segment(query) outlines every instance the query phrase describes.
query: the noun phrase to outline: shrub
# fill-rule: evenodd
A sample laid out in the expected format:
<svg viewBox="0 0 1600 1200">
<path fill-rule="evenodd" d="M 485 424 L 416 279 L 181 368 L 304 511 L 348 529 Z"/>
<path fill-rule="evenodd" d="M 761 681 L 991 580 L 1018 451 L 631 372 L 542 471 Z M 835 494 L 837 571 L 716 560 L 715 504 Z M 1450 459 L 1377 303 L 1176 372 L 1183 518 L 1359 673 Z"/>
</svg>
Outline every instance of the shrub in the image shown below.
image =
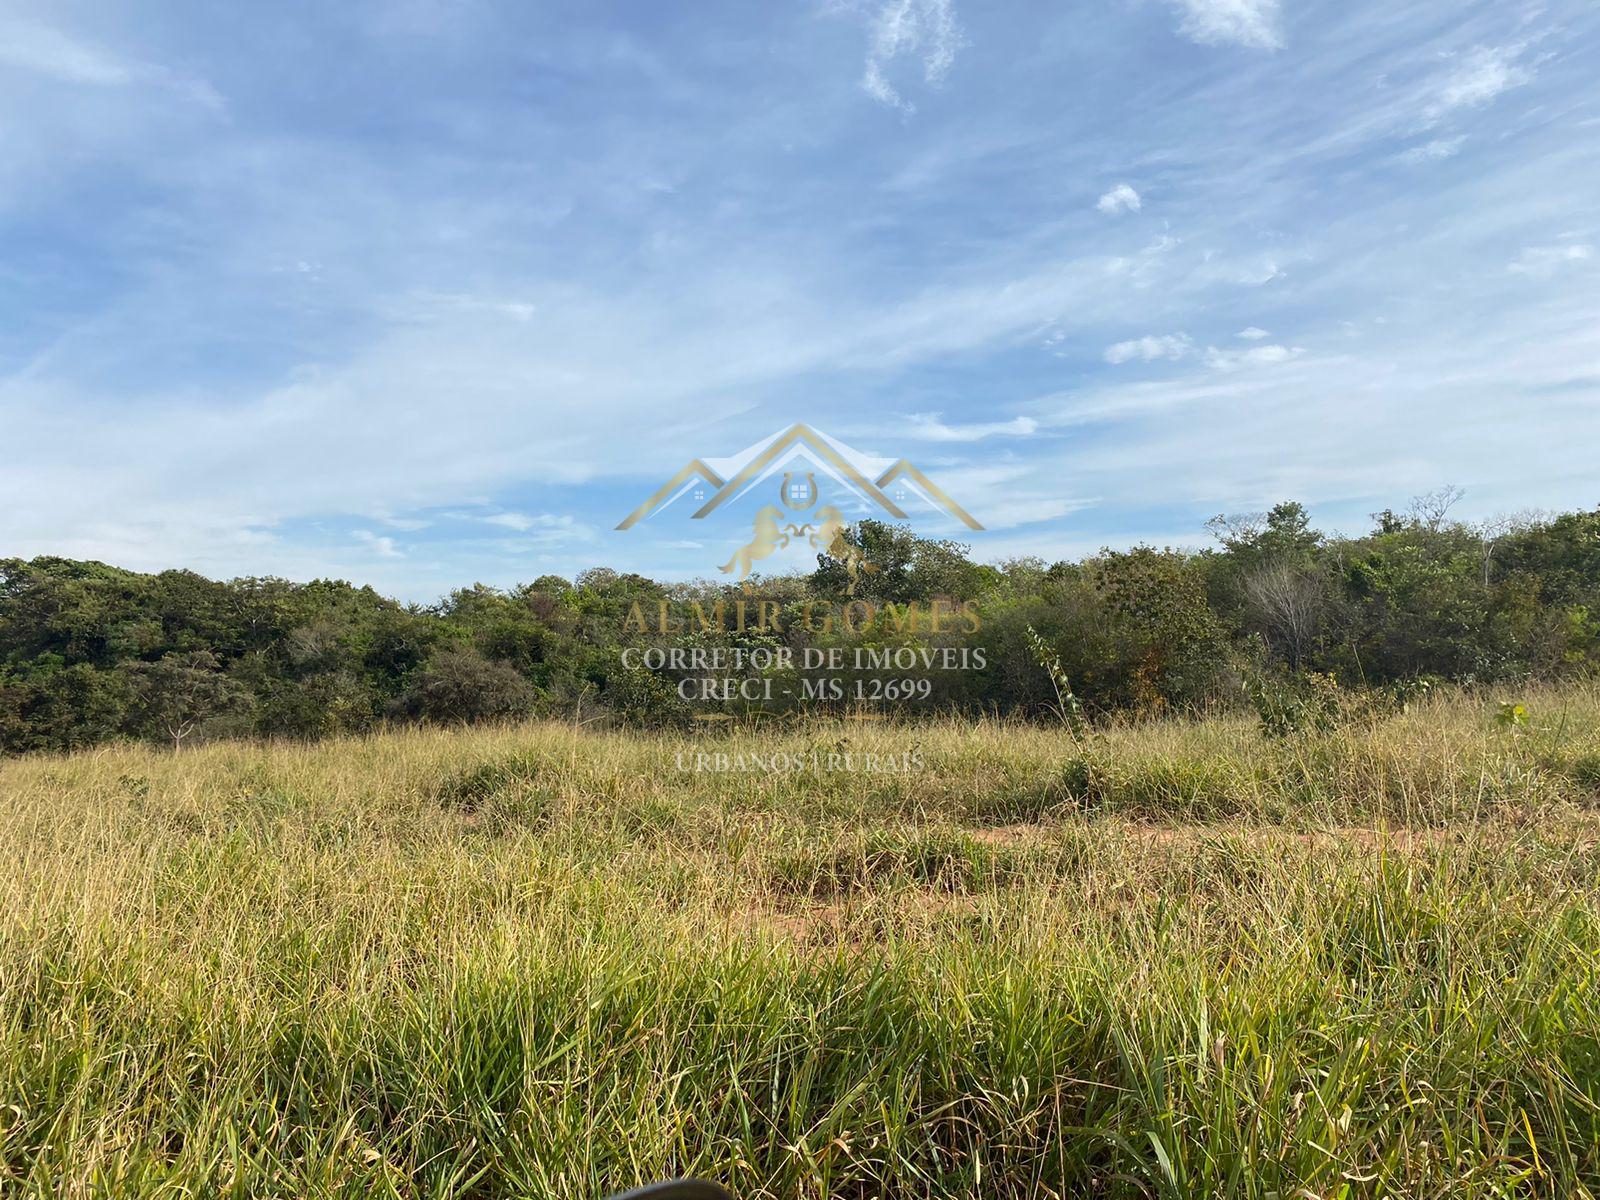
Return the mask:
<svg viewBox="0 0 1600 1200">
<path fill-rule="evenodd" d="M 536 700 L 536 690 L 508 664 L 489 661 L 470 647 L 452 647 L 436 651 L 416 673 L 397 706 L 402 714 L 415 718 L 445 723 L 470 723 L 525 715 L 531 711 Z"/>
</svg>

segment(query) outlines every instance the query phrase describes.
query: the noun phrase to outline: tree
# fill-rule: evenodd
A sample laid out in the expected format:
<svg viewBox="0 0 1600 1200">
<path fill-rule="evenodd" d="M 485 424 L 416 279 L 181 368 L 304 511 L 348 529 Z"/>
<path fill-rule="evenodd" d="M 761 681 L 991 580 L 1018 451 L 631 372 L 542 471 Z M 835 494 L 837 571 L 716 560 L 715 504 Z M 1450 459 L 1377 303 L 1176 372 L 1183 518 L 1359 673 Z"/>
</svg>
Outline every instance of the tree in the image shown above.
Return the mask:
<svg viewBox="0 0 1600 1200">
<path fill-rule="evenodd" d="M 1495 643 L 1490 612 L 1493 599 L 1479 584 L 1480 563 L 1476 535 L 1456 527 L 1431 531 L 1427 526 L 1412 524 L 1397 532 L 1381 533 L 1353 547 L 1344 583 L 1354 613 L 1350 641 L 1364 676 L 1375 682 L 1433 675 L 1447 678 L 1496 677 L 1510 669 L 1506 654 Z"/>
<path fill-rule="evenodd" d="M 1237 548 L 1253 546 L 1265 528 L 1266 514 L 1261 511 L 1227 514 L 1219 514 L 1205 521 L 1205 529 L 1226 549 L 1232 550 Z"/>
<path fill-rule="evenodd" d="M 1140 546 L 1126 552 L 1105 551 L 1092 561 L 1089 582 L 1100 606 L 1092 636 L 1104 647 L 1105 665 L 1093 671 L 1116 679 L 1115 699 L 1143 710 L 1157 710 L 1174 703 L 1197 703 L 1213 692 L 1219 672 L 1226 662 L 1225 644 L 1217 618 L 1208 603 L 1204 578 L 1195 560 L 1181 552 Z"/>
<path fill-rule="evenodd" d="M 1244 591 L 1253 616 L 1270 650 L 1280 650 L 1291 668 L 1298 670 L 1316 643 L 1327 604 L 1327 593 L 1322 576 L 1313 570 L 1282 560 L 1273 560 L 1259 566 L 1244 578 Z"/>
<path fill-rule="evenodd" d="M 877 602 L 900 602 L 911 598 L 912 586 L 911 574 L 917 551 L 918 537 L 907 527 L 866 518 L 844 531 L 843 536 L 848 543 L 861 551 L 863 558 L 876 569 L 858 576 L 854 593 L 857 598 Z M 809 578 L 810 590 L 817 595 L 844 595 L 850 587 L 849 571 L 845 562 L 823 551 L 817 555 L 817 568 Z"/>
<path fill-rule="evenodd" d="M 858 549 L 873 569 L 858 576 L 854 596 L 875 602 L 895 603 L 942 598 L 962 600 L 975 597 L 984 587 L 1000 577 L 994 569 L 970 562 L 968 545 L 951 540 L 918 537 L 909 527 L 868 519 L 843 532 L 847 542 Z M 847 565 L 824 552 L 817 556 L 818 568 L 810 577 L 811 592 L 821 595 L 838 595 L 848 590 L 850 583 Z"/>
<path fill-rule="evenodd" d="M 1455 485 L 1446 485 L 1433 491 L 1414 497 L 1409 507 L 1409 517 L 1417 525 L 1435 532 L 1442 528 L 1450 510 L 1465 496 L 1465 490 Z"/>
<path fill-rule="evenodd" d="M 1482 583 L 1485 588 L 1490 587 L 1493 556 L 1498 546 L 1509 535 L 1527 530 L 1539 523 L 1540 515 L 1533 509 L 1511 514 L 1500 514 L 1478 523 L 1472 527 L 1480 539 L 1482 550 Z"/>
<path fill-rule="evenodd" d="M 1030 558 L 991 566 L 974 563 L 961 543 L 919 537 L 905 525 L 863 520 L 848 535 L 879 571 L 859 574 L 857 596 L 880 613 L 869 629 L 847 629 L 836 619 L 849 582 L 847 565 L 823 554 L 814 572 L 763 578 L 760 599 L 778 613 L 782 644 L 791 649 L 973 644 L 985 648 L 985 669 L 937 674 L 935 705 L 968 711 L 1043 712 L 1052 704 L 1049 678 L 1040 672 L 1029 629 L 1048 642 L 1088 710 L 1157 709 L 1238 694 L 1231 677 L 1262 645 L 1291 667 L 1380 684 L 1424 674 L 1452 680 L 1565 677 L 1600 670 L 1600 510 L 1464 524 L 1449 516 L 1460 489 L 1445 489 L 1374 517 L 1377 528 L 1361 538 L 1325 538 L 1296 501 L 1207 523 L 1219 544 L 1197 555 L 1143 549 L 1048 565 Z M 368 729 L 386 714 L 455 722 L 513 716 L 538 708 L 605 710 L 622 722 L 682 716 L 679 704 L 659 705 L 677 680 L 619 671 L 622 646 L 699 638 L 707 645 L 756 648 L 760 630 L 695 631 L 691 618 L 670 636 L 653 633 L 653 616 L 663 600 L 680 620 L 696 602 L 706 614 L 749 598 L 719 582 L 666 583 L 598 567 L 573 582 L 551 575 L 515 589 L 468 587 L 431 606 L 401 605 L 343 581 L 248 578 L 218 583 L 181 570 L 146 576 L 96 562 L 0 559 L 0 753 L 72 750 L 133 733 L 187 746 L 196 736 L 248 730 L 267 736 L 313 737 Z M 901 627 L 900 611 L 916 602 L 925 614 L 938 599 L 979 602 L 983 629 L 974 635 Z M 652 619 L 650 631 L 628 627 L 635 605 Z M 804 616 L 822 600 L 816 629 Z"/>
<path fill-rule="evenodd" d="M 1322 535 L 1311 528 L 1309 514 L 1303 505 L 1295 500 L 1277 503 L 1268 513 L 1250 513 L 1215 516 L 1206 522 L 1206 527 L 1231 555 L 1248 563 L 1264 560 L 1305 559 L 1322 543 Z"/>
<path fill-rule="evenodd" d="M 128 700 L 126 682 L 121 676 L 80 663 L 63 667 L 56 661 L 42 658 L 12 674 L 0 666 L 0 752 L 21 753 L 33 750 L 63 750 L 91 746 L 114 737 L 123 726 Z"/>
<path fill-rule="evenodd" d="M 155 663 L 137 663 L 128 670 L 133 694 L 132 723 L 135 732 L 148 736 L 162 735 L 171 739 L 175 751 L 180 750 L 185 739 L 208 721 L 242 710 L 249 703 L 245 690 L 221 671 L 216 656 L 204 650 L 169 653 Z"/>
<path fill-rule="evenodd" d="M 1301 503 L 1285 500 L 1265 513 L 1214 517 L 1206 525 L 1222 545 L 1224 551 L 1208 553 L 1208 594 L 1214 610 L 1226 619 L 1234 636 L 1258 634 L 1297 668 L 1318 638 L 1329 602 L 1323 535 L 1311 527 L 1309 514 Z"/>
</svg>

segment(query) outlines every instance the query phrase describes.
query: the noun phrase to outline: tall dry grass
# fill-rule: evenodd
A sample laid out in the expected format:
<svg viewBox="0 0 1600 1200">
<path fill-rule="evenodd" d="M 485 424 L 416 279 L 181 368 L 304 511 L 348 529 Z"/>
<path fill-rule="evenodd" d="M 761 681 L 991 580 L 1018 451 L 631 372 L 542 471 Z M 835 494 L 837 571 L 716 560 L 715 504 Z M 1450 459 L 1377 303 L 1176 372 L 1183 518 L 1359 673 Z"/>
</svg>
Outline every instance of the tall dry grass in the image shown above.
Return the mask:
<svg viewBox="0 0 1600 1200">
<path fill-rule="evenodd" d="M 785 726 L 678 739 L 546 725 L 467 732 L 410 731 L 308 746 L 213 745 L 175 755 L 131 747 L 0 763 L 0 1195 L 593 1197 L 655 1176 L 707 1173 L 747 1196 L 1584 1196 L 1600 1190 L 1600 824 L 1600 694 L 1581 689 L 1525 695 L 1533 722 L 1502 729 L 1491 697 L 1443 695 L 1394 718 L 1279 744 L 1238 718 L 1107 727 L 1082 744 L 1060 731 L 999 724 Z M 919 757 L 911 773 L 680 772 L 678 754 L 772 752 Z"/>
</svg>

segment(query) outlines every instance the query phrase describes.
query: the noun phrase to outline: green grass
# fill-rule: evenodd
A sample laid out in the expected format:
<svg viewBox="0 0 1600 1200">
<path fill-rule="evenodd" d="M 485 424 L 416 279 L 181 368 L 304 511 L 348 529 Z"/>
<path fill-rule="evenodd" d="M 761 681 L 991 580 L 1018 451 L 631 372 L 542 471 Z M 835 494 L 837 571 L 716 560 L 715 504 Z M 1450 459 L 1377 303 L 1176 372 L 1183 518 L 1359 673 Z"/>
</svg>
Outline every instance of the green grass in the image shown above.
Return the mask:
<svg viewBox="0 0 1600 1200">
<path fill-rule="evenodd" d="M 719 731 L 698 742 L 549 725 L 458 733 L 408 732 L 308 746 L 213 745 L 175 755 L 128 747 L 0 765 L 0 1196 L 590 1197 L 661 1176 L 704 1173 L 751 1197 L 1592 1196 L 1600 1179 L 1600 694 L 1581 690 L 1530 695 L 1531 727 L 1498 729 L 1494 697 L 1444 696 L 1391 720 L 1313 739 L 1273 743 L 1242 718 L 1110 727 L 1080 745 L 1059 731 L 988 724 Z M 907 775 L 699 775 L 675 770 L 678 750 L 812 747 L 921 753 L 924 769 Z"/>
</svg>

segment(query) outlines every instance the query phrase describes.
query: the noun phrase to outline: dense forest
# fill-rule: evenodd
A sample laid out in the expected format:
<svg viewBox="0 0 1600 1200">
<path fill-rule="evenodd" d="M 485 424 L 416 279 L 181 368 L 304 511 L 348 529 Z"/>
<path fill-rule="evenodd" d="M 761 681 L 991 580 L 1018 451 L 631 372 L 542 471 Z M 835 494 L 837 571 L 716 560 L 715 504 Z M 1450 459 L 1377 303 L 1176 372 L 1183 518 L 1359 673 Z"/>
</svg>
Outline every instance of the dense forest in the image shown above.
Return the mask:
<svg viewBox="0 0 1600 1200">
<path fill-rule="evenodd" d="M 1469 525 L 1448 519 L 1448 493 L 1378 514 L 1364 537 L 1326 537 L 1311 527 L 1304 507 L 1288 501 L 1265 514 L 1212 520 L 1213 548 L 1197 553 L 1141 547 L 1053 565 L 1033 558 L 977 565 L 960 544 L 917 537 L 909 529 L 865 520 L 849 535 L 875 569 L 859 576 L 853 622 L 802 617 L 808 606 L 837 617 L 850 586 L 845 563 L 820 555 L 814 572 L 761 579 L 750 593 L 715 583 L 664 584 L 598 567 L 571 580 L 548 576 L 508 591 L 472 586 L 432 606 L 405 606 L 348 583 L 251 578 L 216 583 L 184 570 L 151 575 L 58 558 L 0 560 L 0 750 L 65 750 L 130 736 L 180 745 L 211 736 L 316 737 L 402 721 L 462 722 L 549 713 L 648 724 L 679 724 L 714 707 L 734 714 L 744 702 L 690 703 L 679 696 L 680 671 L 652 670 L 620 654 L 625 645 L 982 647 L 981 669 L 935 672 L 912 708 L 1044 715 L 1070 701 L 1074 713 L 1160 712 L 1254 701 L 1264 718 L 1297 711 L 1298 697 L 1334 690 L 1401 693 L 1434 680 L 1498 683 L 1586 674 L 1600 665 L 1600 510 Z M 701 627 L 690 614 L 712 611 L 720 599 L 726 609 L 762 600 L 773 619 L 739 628 Z M 938 601 L 973 602 L 982 622 L 938 630 L 905 614 Z M 664 635 L 656 622 L 664 600 L 676 624 Z"/>
</svg>

